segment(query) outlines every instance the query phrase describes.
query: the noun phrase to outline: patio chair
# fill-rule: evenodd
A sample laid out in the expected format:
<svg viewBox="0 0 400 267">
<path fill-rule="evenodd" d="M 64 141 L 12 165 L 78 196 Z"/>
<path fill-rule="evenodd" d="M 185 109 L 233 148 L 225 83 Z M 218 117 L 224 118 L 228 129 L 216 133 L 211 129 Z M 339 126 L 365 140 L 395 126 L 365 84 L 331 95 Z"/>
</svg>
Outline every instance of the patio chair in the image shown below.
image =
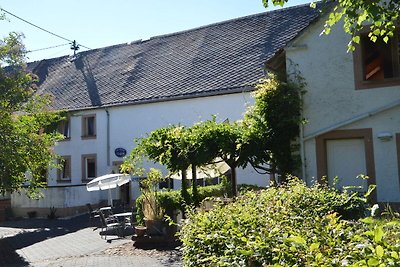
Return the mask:
<svg viewBox="0 0 400 267">
<path fill-rule="evenodd" d="M 93 209 L 93 208 L 90 203 L 87 203 L 86 205 L 88 209 L 89 213 L 89 215 L 91 219 L 99 217 L 99 210 L 97 209 Z"/>
<path fill-rule="evenodd" d="M 99 233 L 102 237 L 102 232 L 106 241 L 107 240 L 107 236 L 109 231 L 114 231 L 116 232 L 118 236 L 120 236 L 121 226 L 117 218 L 116 218 L 111 215 L 106 218 L 104 214 L 100 210 L 99 215 L 101 226 L 101 232 Z"/>
<path fill-rule="evenodd" d="M 89 217 L 89 221 L 90 225 L 92 225 L 92 221 L 94 218 L 98 218 L 99 216 L 99 210 L 97 209 L 93 209 L 93 208 L 90 203 L 87 203 L 86 205 L 88 209 Z M 95 230 L 98 228 L 96 227 L 94 230 Z"/>
</svg>

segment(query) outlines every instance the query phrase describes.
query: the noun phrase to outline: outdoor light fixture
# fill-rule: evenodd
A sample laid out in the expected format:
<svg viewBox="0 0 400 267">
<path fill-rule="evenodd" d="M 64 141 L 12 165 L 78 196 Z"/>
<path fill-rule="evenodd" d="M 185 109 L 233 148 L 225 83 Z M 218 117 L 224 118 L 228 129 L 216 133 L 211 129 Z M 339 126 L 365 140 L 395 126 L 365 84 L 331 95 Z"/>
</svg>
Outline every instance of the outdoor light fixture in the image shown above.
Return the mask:
<svg viewBox="0 0 400 267">
<path fill-rule="evenodd" d="M 392 133 L 385 131 L 383 132 L 379 132 L 377 136 L 377 138 L 381 141 L 389 141 L 391 140 L 393 136 Z"/>
</svg>

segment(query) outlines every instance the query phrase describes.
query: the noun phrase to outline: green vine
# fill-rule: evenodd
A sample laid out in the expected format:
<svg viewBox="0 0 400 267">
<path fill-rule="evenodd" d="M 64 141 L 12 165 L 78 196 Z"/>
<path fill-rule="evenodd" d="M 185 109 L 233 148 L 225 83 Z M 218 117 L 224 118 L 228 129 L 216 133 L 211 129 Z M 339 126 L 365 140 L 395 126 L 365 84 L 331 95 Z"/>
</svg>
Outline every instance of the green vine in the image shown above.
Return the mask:
<svg viewBox="0 0 400 267">
<path fill-rule="evenodd" d="M 270 166 L 269 173 L 280 173 L 284 178 L 287 174 L 291 174 L 299 167 L 299 159 L 293 154 L 297 148 L 295 142 L 299 135 L 299 125 L 304 121 L 301 116 L 302 102 L 301 97 L 305 92 L 304 88 L 305 84 L 301 76 L 297 74 L 293 76 L 291 80 L 286 80 L 280 76 L 271 73 L 268 78 L 262 79 L 256 86 L 256 91 L 254 92 L 255 104 L 245 115 L 244 125 L 249 126 L 249 135 L 254 145 L 261 146 L 255 156 L 249 158 L 249 163 L 255 167 L 268 163 Z"/>
</svg>

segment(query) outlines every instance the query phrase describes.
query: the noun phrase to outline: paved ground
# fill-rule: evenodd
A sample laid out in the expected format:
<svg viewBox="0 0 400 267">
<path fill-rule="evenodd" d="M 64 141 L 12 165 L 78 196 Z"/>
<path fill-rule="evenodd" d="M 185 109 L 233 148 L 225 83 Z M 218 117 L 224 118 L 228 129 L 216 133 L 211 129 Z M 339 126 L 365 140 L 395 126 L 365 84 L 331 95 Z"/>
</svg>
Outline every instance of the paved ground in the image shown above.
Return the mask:
<svg viewBox="0 0 400 267">
<path fill-rule="evenodd" d="M 133 266 L 144 267 L 149 266 L 160 267 L 165 266 L 159 258 L 149 256 L 129 255 L 112 255 L 105 253 L 105 251 L 122 245 L 129 246 L 134 244 L 128 237 L 124 239 L 116 239 L 116 236 L 108 236 L 112 241 L 108 242 L 101 238 L 99 234 L 99 230 L 95 230 L 89 221 L 88 215 L 83 215 L 66 220 L 28 219 L 0 223 L 0 266 L 5 267 L 10 267 L 31 266 L 35 267 L 54 266 L 75 266 L 79 267 L 94 266 L 105 266 L 116 267 Z"/>
</svg>

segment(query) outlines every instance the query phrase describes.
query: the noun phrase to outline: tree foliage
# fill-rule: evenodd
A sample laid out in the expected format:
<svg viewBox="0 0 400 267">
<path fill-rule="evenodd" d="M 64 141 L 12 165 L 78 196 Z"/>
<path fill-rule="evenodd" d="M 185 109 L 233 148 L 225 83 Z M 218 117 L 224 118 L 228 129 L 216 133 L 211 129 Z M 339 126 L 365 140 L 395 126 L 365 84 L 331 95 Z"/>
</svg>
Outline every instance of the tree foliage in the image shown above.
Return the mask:
<svg viewBox="0 0 400 267">
<path fill-rule="evenodd" d="M 304 92 L 304 83 L 302 78 L 297 74 L 292 77 L 292 80 L 286 81 L 271 73 L 268 78 L 262 79 L 256 86 L 256 91 L 254 92 L 255 102 L 254 106 L 249 109 L 245 115 L 243 122 L 245 131 L 245 140 L 243 147 L 246 149 L 244 165 L 248 163 L 257 168 L 262 168 L 268 172 L 273 173 L 279 173 L 284 177 L 288 174 L 292 174 L 298 166 L 298 161 L 294 154 L 296 147 L 294 142 L 299 135 L 299 125 L 302 121 L 301 114 L 301 96 Z M 264 167 L 267 163 L 269 166 L 267 169 Z"/>
<path fill-rule="evenodd" d="M 293 155 L 293 142 L 299 134 L 299 129 L 301 105 L 301 95 L 304 85 L 298 81 L 281 81 L 276 75 L 270 74 L 269 78 L 261 80 L 256 87 L 255 95 L 255 105 L 247 111 L 243 120 L 235 122 L 217 122 L 215 117 L 209 120 L 197 123 L 190 127 L 177 126 L 171 125 L 167 127 L 157 129 L 150 133 L 144 138 L 138 139 L 136 148 L 131 152 L 125 164 L 124 170 L 141 175 L 143 171 L 142 169 L 143 157 L 167 167 L 170 172 L 185 171 L 192 164 L 192 171 L 197 166 L 202 166 L 212 163 L 217 159 L 222 159 L 231 169 L 231 178 L 232 192 L 235 196 L 237 192 L 236 173 L 236 167 L 245 167 L 249 164 L 254 167 L 264 171 L 282 174 L 282 177 L 293 172 L 296 167 L 296 161 Z M 186 185 L 183 180 L 183 187 L 185 192 Z M 196 193 L 196 187 L 192 191 Z"/>
<path fill-rule="evenodd" d="M 35 84 L 36 78 L 33 74 L 26 72 L 25 59 L 25 50 L 21 40 L 21 36 L 15 33 L 10 33 L 7 37 L 0 41 L 0 193 L 2 194 L 19 190 L 26 182 L 29 182 L 29 192 L 33 193 L 36 188 L 45 184 L 46 179 L 45 174 L 47 169 L 53 164 L 55 156 L 52 149 L 55 143 L 61 136 L 55 132 L 51 133 L 44 132 L 43 128 L 46 128 L 56 121 L 62 119 L 61 113 L 49 112 L 49 105 L 52 99 L 48 96 L 41 96 L 35 95 Z"/>
<path fill-rule="evenodd" d="M 324 33 L 329 34 L 332 27 L 342 20 L 344 21 L 343 28 L 346 33 L 350 34 L 352 38 L 348 46 L 349 50 L 354 50 L 354 44 L 360 42 L 359 32 L 367 25 L 369 25 L 370 31 L 369 36 L 373 42 L 380 38 L 381 38 L 386 42 L 392 37 L 399 21 L 400 12 L 400 5 L 399 1 L 395 0 L 323 0 L 324 3 L 333 3 L 334 7 L 330 11 L 328 18 L 325 25 Z M 264 7 L 268 7 L 269 3 L 282 6 L 290 0 L 263 0 Z M 313 4 L 310 6 L 314 7 L 317 5 Z"/>
</svg>

